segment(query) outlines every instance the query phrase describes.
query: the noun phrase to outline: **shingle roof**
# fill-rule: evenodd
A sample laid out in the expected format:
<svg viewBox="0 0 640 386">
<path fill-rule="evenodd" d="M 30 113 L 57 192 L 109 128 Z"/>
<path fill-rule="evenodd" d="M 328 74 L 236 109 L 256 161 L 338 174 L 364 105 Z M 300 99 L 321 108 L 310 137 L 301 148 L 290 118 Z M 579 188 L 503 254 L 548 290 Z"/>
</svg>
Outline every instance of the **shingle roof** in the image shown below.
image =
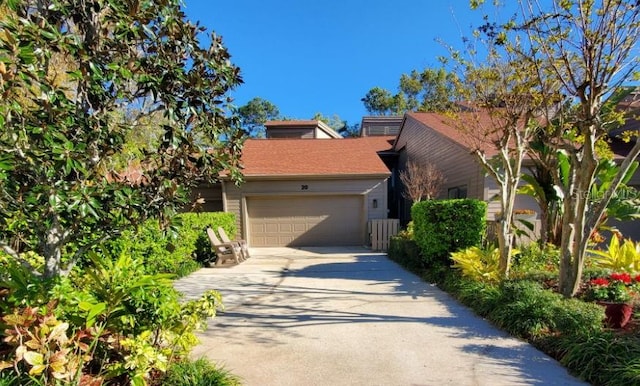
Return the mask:
<svg viewBox="0 0 640 386">
<path fill-rule="evenodd" d="M 315 139 L 250 139 L 245 142 L 243 149 L 242 162 L 244 166 L 243 174 L 247 177 L 256 176 L 337 176 L 390 175 L 389 171 L 378 155 L 376 151 L 390 149 L 390 137 L 373 138 Z"/>
<path fill-rule="evenodd" d="M 487 112 L 464 112 L 458 113 L 456 119 L 457 123 L 453 124 L 453 118 L 439 113 L 421 113 L 413 112 L 407 113 L 407 115 L 470 151 L 477 148 L 482 149 L 488 157 L 496 155 L 498 151 L 494 141 L 490 137 L 494 135 L 484 135 L 484 133 L 489 132 L 493 129 L 496 118 L 493 119 Z M 467 126 L 481 127 L 473 133 L 472 131 L 466 132 L 459 126 L 465 126 L 465 121 Z M 493 134 L 498 136 L 498 133 Z"/>
</svg>

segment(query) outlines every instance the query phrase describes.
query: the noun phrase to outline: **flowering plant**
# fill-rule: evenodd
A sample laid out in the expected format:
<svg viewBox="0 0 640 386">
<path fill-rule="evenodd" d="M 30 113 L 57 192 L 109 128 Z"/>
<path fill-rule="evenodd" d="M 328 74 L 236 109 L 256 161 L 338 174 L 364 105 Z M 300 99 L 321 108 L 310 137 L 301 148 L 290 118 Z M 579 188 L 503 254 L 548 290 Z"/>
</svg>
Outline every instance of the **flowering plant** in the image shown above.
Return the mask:
<svg viewBox="0 0 640 386">
<path fill-rule="evenodd" d="M 628 273 L 613 273 L 606 277 L 601 277 L 590 280 L 588 292 L 592 299 L 598 301 L 605 301 L 621 303 L 625 303 L 630 301 L 637 295 L 636 291 L 640 290 L 640 275 L 633 277 Z"/>
</svg>

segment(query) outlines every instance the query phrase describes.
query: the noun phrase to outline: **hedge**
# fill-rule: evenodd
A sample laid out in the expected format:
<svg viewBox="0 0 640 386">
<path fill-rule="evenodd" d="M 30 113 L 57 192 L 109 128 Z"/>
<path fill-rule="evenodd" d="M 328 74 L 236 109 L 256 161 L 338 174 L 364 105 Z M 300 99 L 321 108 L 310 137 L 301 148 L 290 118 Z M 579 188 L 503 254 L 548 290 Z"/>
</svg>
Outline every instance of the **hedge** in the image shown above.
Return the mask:
<svg viewBox="0 0 640 386">
<path fill-rule="evenodd" d="M 215 212 L 205 212 L 203 213 L 181 213 L 174 218 L 175 230 L 173 234 L 161 231 L 157 220 L 148 220 L 135 231 L 126 231 L 118 238 L 108 243 L 108 247 L 115 256 L 124 251 L 142 259 L 145 263 L 145 270 L 147 274 L 166 273 L 174 274 L 179 277 L 187 275 L 213 259 L 213 253 L 205 230 L 208 226 L 216 230 L 220 225 L 231 238 L 236 235 L 236 226 L 235 215 L 231 213 Z"/>
<path fill-rule="evenodd" d="M 449 264 L 449 253 L 473 246 L 480 246 L 485 232 L 487 203 L 482 201 L 473 199 L 455 199 L 453 200 L 428 200 L 415 203 L 412 208 L 412 218 L 414 225 L 414 240 L 420 248 L 426 264 L 437 261 Z"/>
</svg>

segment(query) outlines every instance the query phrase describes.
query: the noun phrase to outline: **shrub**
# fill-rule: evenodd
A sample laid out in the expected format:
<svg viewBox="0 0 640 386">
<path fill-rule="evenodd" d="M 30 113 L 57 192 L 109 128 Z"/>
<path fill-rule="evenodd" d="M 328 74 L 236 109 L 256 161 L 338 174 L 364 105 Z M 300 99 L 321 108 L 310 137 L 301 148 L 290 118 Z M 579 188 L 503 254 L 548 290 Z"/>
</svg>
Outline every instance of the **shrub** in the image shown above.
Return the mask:
<svg viewBox="0 0 640 386">
<path fill-rule="evenodd" d="M 498 305 L 489 315 L 490 319 L 500 327 L 517 336 L 527 338 L 534 338 L 539 337 L 544 333 L 549 333 L 555 326 L 553 320 L 554 302 L 559 300 L 559 295 L 543 289 L 539 283 L 524 280 L 520 281 L 503 282 L 500 287 L 501 295 Z"/>
<path fill-rule="evenodd" d="M 172 386 L 235 386 L 241 384 L 239 378 L 231 374 L 227 371 L 221 368 L 214 366 L 205 359 L 202 358 L 194 361 L 186 360 L 178 362 L 172 365 L 167 372 L 166 376 L 161 381 L 161 385 Z"/>
<path fill-rule="evenodd" d="M 74 373 L 80 371 L 85 380 L 103 378 L 112 384 L 142 384 L 155 374 L 164 371 L 171 360 L 184 358 L 197 342 L 195 332 L 205 327 L 207 318 L 214 316 L 222 306 L 220 294 L 214 291 L 207 292 L 199 299 L 181 303 L 181 296 L 173 287 L 168 275 L 147 275 L 141 262 L 124 253 L 117 258 L 109 256 L 99 256 L 94 253 L 91 258 L 92 266 L 39 288 L 40 294 L 25 291 L 20 283 L 7 281 L 3 295 L 12 308 L 0 323 L 3 330 L 20 332 L 20 336 L 39 337 L 37 342 L 15 339 L 0 348 L 0 368 L 12 365 L 2 372 L 3 379 L 18 378 L 17 384 L 25 384 L 29 373 L 45 382 L 52 377 L 76 378 Z M 14 270 L 24 269 L 20 276 L 27 283 L 38 283 L 38 277 L 21 267 L 15 265 Z M 34 352 L 26 357 L 17 355 L 23 341 Z M 59 339 L 64 333 L 69 339 Z M 23 294 L 29 299 L 19 299 Z"/>
<path fill-rule="evenodd" d="M 539 339 L 546 335 L 560 334 L 574 336 L 588 335 L 601 330 L 604 317 L 604 312 L 602 308 L 594 304 L 585 303 L 575 299 L 565 299 L 559 294 L 543 288 L 540 283 L 527 280 L 503 282 L 500 287 L 501 295 L 493 310 L 488 317 L 499 326 L 505 329 L 514 335 L 535 340 Z"/>
<path fill-rule="evenodd" d="M 472 199 L 457 199 L 455 200 L 431 200 L 419 202 L 412 206 L 412 217 L 414 224 L 414 238 L 427 262 L 438 261 L 449 263 L 449 253 L 457 250 L 480 245 L 485 231 L 487 203 Z"/>
<path fill-rule="evenodd" d="M 461 302 L 474 310 L 478 314 L 483 317 L 487 315 L 498 306 L 502 294 L 499 287 L 495 284 L 478 281 L 460 276 L 451 274 L 446 285 L 448 290 L 452 292 Z"/>
<path fill-rule="evenodd" d="M 236 235 L 235 215 L 230 213 L 214 212 L 216 213 L 184 213 L 179 215 L 174 219 L 175 227 L 172 232 L 166 232 L 161 229 L 157 220 L 150 220 L 146 222 L 136 231 L 127 231 L 120 237 L 107 243 L 106 249 L 116 256 L 124 252 L 141 259 L 145 262 L 145 273 L 149 274 L 166 273 L 174 274 L 178 277 L 184 276 L 196 270 L 200 265 L 213 259 L 213 253 L 205 231 L 207 227 L 215 228 L 222 226 L 229 235 Z"/>
<path fill-rule="evenodd" d="M 423 267 L 423 260 L 420 254 L 419 248 L 414 241 L 401 236 L 391 236 L 388 254 L 389 258 L 395 261 L 411 270 L 418 270 Z"/>
<path fill-rule="evenodd" d="M 560 252 L 558 248 L 552 244 L 548 244 L 541 248 L 538 243 L 532 242 L 525 245 L 519 246 L 518 249 L 519 253 L 513 256 L 512 263 L 512 271 L 516 276 L 526 275 L 532 272 L 557 272 L 559 268 Z"/>
<path fill-rule="evenodd" d="M 461 270 L 462 275 L 474 280 L 489 282 L 498 282 L 500 278 L 499 266 L 500 252 L 499 248 L 480 248 L 475 246 L 451 253 L 451 257 L 454 262 L 453 267 Z"/>
</svg>

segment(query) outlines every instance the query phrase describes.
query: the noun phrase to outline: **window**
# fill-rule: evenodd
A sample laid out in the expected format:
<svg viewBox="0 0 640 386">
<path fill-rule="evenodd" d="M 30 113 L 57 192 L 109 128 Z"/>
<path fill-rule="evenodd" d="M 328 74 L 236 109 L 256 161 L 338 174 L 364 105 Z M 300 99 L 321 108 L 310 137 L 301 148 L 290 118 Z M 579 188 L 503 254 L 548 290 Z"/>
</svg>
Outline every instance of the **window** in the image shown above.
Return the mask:
<svg viewBox="0 0 640 386">
<path fill-rule="evenodd" d="M 461 186 L 450 188 L 448 190 L 448 198 L 450 199 L 454 199 L 467 198 L 467 188 L 466 184 Z"/>
</svg>

